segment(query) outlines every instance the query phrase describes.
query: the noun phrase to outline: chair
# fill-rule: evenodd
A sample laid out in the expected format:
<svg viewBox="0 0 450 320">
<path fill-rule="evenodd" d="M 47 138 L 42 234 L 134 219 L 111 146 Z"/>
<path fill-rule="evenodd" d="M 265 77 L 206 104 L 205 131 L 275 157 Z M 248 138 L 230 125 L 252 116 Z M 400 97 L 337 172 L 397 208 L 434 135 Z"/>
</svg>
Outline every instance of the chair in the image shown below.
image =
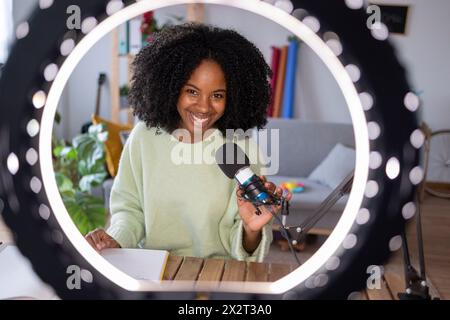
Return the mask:
<svg viewBox="0 0 450 320">
<path fill-rule="evenodd" d="M 423 148 L 424 174 L 423 182 L 420 187 L 420 200 L 422 201 L 426 192 L 434 196 L 442 198 L 450 199 L 450 129 L 434 131 L 431 130 L 426 123 L 422 123 L 421 129 L 425 136 L 425 140 Z"/>
</svg>

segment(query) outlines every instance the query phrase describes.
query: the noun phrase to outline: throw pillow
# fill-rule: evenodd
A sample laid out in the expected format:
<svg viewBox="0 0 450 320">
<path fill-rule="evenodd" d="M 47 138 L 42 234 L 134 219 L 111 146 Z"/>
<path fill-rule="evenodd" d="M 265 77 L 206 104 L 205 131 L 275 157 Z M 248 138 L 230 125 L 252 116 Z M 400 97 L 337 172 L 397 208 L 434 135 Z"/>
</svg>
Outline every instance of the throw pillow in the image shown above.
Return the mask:
<svg viewBox="0 0 450 320">
<path fill-rule="evenodd" d="M 102 123 L 105 124 L 108 132 L 108 137 L 105 143 L 106 155 L 106 162 L 108 171 L 112 177 L 116 176 L 118 170 L 119 162 L 123 146 L 120 135 L 120 131 L 131 130 L 132 126 L 128 125 L 118 124 L 104 119 L 96 115 L 92 115 L 92 121 L 94 124 L 98 124 Z"/>
<path fill-rule="evenodd" d="M 334 190 L 355 167 L 355 159 L 356 155 L 355 150 L 338 143 L 311 173 L 308 178 L 331 188 Z"/>
</svg>

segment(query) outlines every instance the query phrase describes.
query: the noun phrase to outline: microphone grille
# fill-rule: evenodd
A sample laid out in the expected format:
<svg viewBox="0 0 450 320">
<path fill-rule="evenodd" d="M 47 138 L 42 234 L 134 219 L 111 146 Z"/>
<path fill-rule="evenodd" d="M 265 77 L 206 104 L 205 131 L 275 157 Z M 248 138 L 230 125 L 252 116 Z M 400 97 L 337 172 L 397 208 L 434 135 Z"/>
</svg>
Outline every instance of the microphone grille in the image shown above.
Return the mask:
<svg viewBox="0 0 450 320">
<path fill-rule="evenodd" d="M 242 168 L 250 166 L 250 162 L 247 156 L 241 148 L 236 144 L 232 142 L 227 142 L 220 147 L 216 152 L 215 158 L 217 163 L 220 168 L 228 178 L 233 179 L 236 173 Z"/>
</svg>

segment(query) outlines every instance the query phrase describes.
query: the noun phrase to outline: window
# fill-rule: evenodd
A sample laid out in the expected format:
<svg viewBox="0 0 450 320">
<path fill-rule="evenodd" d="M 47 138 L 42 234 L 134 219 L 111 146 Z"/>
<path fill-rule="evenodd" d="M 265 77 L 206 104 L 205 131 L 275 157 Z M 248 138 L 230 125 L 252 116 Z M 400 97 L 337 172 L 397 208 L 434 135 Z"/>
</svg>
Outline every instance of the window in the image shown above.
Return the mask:
<svg viewBox="0 0 450 320">
<path fill-rule="evenodd" d="M 0 36 L 0 65 L 6 61 L 9 51 L 10 42 L 12 38 L 13 21 L 12 8 L 12 0 L 0 0 L 0 31 L 1 29 Z"/>
</svg>

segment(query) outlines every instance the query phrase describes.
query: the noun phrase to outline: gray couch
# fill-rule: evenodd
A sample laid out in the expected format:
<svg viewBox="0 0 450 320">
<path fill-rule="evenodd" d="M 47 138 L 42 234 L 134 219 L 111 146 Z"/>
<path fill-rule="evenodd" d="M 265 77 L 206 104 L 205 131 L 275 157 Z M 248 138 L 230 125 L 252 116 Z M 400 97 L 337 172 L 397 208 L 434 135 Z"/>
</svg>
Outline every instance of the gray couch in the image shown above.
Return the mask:
<svg viewBox="0 0 450 320">
<path fill-rule="evenodd" d="M 266 177 L 271 181 L 278 185 L 284 181 L 295 180 L 305 184 L 305 191 L 293 195 L 290 205 L 290 214 L 287 220 L 287 224 L 292 225 L 301 223 L 314 212 L 323 200 L 332 192 L 330 188 L 307 178 L 314 169 L 328 154 L 333 147 L 339 142 L 349 147 L 354 147 L 354 141 L 352 125 L 332 123 L 306 121 L 295 119 L 276 119 L 270 118 L 267 127 L 269 129 L 279 129 L 280 137 L 279 173 Z M 344 196 L 330 209 L 325 217 L 319 221 L 311 233 L 325 233 L 333 228 L 337 222 L 345 206 L 348 196 Z M 109 208 L 109 197 L 113 180 L 108 178 L 103 185 L 103 192 L 106 207 Z M 263 152 L 270 155 L 271 146 L 269 138 L 267 146 L 259 145 Z"/>
<path fill-rule="evenodd" d="M 270 119 L 266 128 L 271 129 L 279 129 L 280 142 L 279 147 L 279 172 L 275 175 L 267 176 L 268 179 L 278 185 L 284 181 L 294 180 L 305 184 L 304 192 L 294 194 L 290 204 L 290 214 L 287 218 L 287 225 L 298 225 L 313 214 L 326 197 L 332 192 L 331 188 L 307 178 L 316 167 L 324 159 L 337 143 L 354 148 L 354 138 L 352 125 L 348 124 L 317 122 L 294 119 Z M 327 233 L 332 230 L 338 221 L 348 199 L 348 194 L 340 199 L 316 225 L 310 233 Z M 263 151 L 270 155 L 271 146 L 269 142 L 267 146 L 259 145 Z"/>
</svg>

